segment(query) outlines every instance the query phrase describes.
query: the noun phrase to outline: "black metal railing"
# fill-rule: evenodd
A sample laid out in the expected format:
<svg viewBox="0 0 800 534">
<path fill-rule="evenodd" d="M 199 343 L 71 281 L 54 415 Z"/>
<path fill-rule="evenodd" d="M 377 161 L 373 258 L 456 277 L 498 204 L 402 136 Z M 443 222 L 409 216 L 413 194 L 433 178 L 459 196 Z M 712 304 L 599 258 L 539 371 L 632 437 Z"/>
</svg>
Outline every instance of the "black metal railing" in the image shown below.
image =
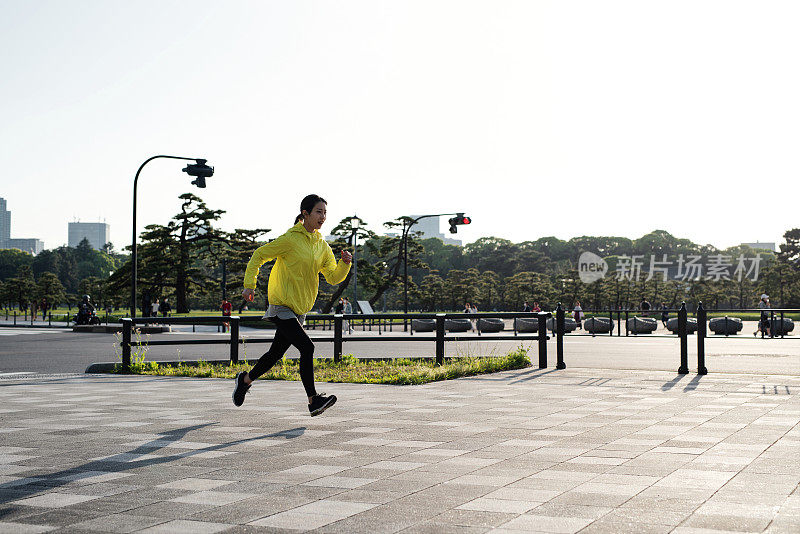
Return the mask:
<svg viewBox="0 0 800 534">
<path fill-rule="evenodd" d="M 376 314 L 369 316 L 377 320 L 390 318 L 395 319 L 415 320 L 424 319 L 433 320 L 435 324 L 433 335 L 385 335 L 365 337 L 344 337 L 344 321 L 363 318 L 363 315 L 351 314 L 315 315 L 312 319 L 332 322 L 333 336 L 314 337 L 313 342 L 333 342 L 334 361 L 341 361 L 344 343 L 357 342 L 396 341 L 433 342 L 435 346 L 435 356 L 437 364 L 444 364 L 445 342 L 474 341 L 505 341 L 530 340 L 538 342 L 538 368 L 547 368 L 547 320 L 553 316 L 548 312 L 531 313 L 515 312 L 486 312 L 484 313 Z M 204 316 L 200 317 L 168 317 L 122 318 L 122 339 L 120 344 L 122 351 L 122 368 L 130 369 L 132 347 L 147 346 L 230 344 L 230 363 L 239 362 L 239 343 L 271 343 L 274 338 L 249 337 L 245 339 L 240 338 L 239 329 L 241 320 L 240 316 Z M 132 340 L 134 326 L 146 324 L 185 325 L 220 325 L 229 322 L 231 334 L 223 339 Z M 514 320 L 513 333 L 498 335 L 488 335 L 470 336 L 447 334 L 445 324 L 446 319 L 466 319 L 496 318 Z M 556 314 L 557 360 L 556 369 L 565 369 L 563 345 L 564 325 L 564 310 L 559 310 Z M 518 331 L 516 319 L 536 317 L 538 323 L 536 335 L 527 335 Z"/>
<path fill-rule="evenodd" d="M 680 339 L 680 364 L 678 370 L 679 375 L 689 373 L 688 364 L 688 311 L 684 301 L 679 309 L 623 310 L 585 310 L 584 313 L 601 314 L 607 314 L 610 322 L 609 335 L 613 336 L 613 314 L 617 313 L 617 336 L 621 336 L 622 313 L 625 317 L 625 336 L 630 335 L 629 321 L 631 313 L 642 313 L 646 316 L 651 313 L 654 319 L 664 312 L 677 313 L 678 327 L 675 333 L 665 337 L 673 337 L 677 335 Z M 785 314 L 795 314 L 800 313 L 800 309 L 787 308 L 747 309 L 723 308 L 715 308 L 712 313 L 726 313 L 723 317 L 723 334 L 726 338 L 732 335 L 729 321 L 736 318 L 726 314 L 758 314 L 757 322 L 764 338 L 762 321 L 766 321 L 770 338 L 783 338 L 786 334 Z M 708 310 L 699 301 L 695 314 L 697 328 L 696 332 L 697 346 L 697 373 L 703 375 L 707 374 L 705 341 L 707 337 L 708 319 Z M 780 332 L 776 336 L 776 325 L 780 325 Z M 634 324 L 633 335 L 638 335 Z M 761 319 L 767 314 L 769 319 Z M 780 322 L 775 318 L 780 317 Z M 592 333 L 592 338 L 597 335 Z"/>
</svg>

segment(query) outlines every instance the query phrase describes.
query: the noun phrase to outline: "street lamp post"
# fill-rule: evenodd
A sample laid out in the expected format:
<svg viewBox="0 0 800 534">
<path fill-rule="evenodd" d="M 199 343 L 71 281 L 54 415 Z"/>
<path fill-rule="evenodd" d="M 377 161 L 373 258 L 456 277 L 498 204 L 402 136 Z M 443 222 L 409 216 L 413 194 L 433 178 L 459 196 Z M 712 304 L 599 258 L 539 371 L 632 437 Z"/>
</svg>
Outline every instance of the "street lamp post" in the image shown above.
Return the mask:
<svg viewBox="0 0 800 534">
<path fill-rule="evenodd" d="M 360 226 L 360 220 L 356 214 L 350 219 L 353 232 L 353 260 L 352 258 L 353 266 L 354 292 L 354 312 L 357 313 L 358 308 L 357 277 L 357 233 Z"/>
<path fill-rule="evenodd" d="M 408 280 L 407 257 L 407 246 L 408 234 L 412 226 L 424 218 L 437 217 L 448 215 L 454 215 L 460 219 L 456 223 L 453 218 L 449 221 L 451 225 L 450 232 L 455 233 L 456 224 L 470 224 L 472 220 L 464 216 L 463 212 L 458 213 L 431 214 L 419 216 L 415 218 L 406 216 L 403 221 L 403 231 L 402 235 L 404 260 L 404 314 L 408 314 Z M 407 321 L 404 317 L 404 331 L 407 331 Z"/>
<path fill-rule="evenodd" d="M 206 188 L 205 178 L 213 176 L 214 171 L 213 167 L 206 166 L 206 159 L 180 157 L 165 155 L 158 155 L 149 158 L 142 163 L 135 176 L 133 188 L 133 205 L 131 261 L 132 261 L 130 317 L 135 319 L 136 313 L 137 260 L 136 238 L 137 188 L 139 175 L 146 164 L 155 159 L 160 158 L 176 159 L 180 160 L 195 161 L 195 163 L 187 165 L 182 171 L 197 178 L 191 182 L 199 188 Z"/>
</svg>

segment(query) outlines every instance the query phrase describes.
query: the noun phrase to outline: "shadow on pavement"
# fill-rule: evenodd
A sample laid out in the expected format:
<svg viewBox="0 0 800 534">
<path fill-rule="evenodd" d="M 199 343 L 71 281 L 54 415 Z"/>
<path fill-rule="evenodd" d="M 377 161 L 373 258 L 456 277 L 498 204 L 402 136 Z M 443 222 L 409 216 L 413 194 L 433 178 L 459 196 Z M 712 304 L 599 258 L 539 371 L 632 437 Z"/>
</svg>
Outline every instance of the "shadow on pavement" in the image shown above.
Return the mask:
<svg viewBox="0 0 800 534">
<path fill-rule="evenodd" d="M 170 455 L 136 460 L 135 457 L 149 455 L 154 452 L 180 440 L 190 432 L 209 426 L 215 423 L 206 423 L 158 433 L 159 437 L 137 447 L 130 451 L 91 461 L 83 465 L 44 475 L 36 475 L 0 484 L 0 504 L 27 498 L 39 493 L 52 490 L 78 480 L 85 480 L 93 476 L 122 472 L 143 467 L 162 464 L 201 454 L 205 452 L 220 450 L 232 446 L 267 438 L 278 438 L 293 439 L 301 436 L 305 433 L 306 427 L 299 427 L 269 434 L 242 439 Z M 0 518 L 4 516 L 9 510 L 0 510 Z"/>
<path fill-rule="evenodd" d="M 677 376 L 668 382 L 664 383 L 661 387 L 662 392 L 663 391 L 667 391 L 671 389 L 677 385 L 686 375 L 682 374 L 678 374 Z"/>
<path fill-rule="evenodd" d="M 683 391 L 685 392 L 697 390 L 696 389 L 703 375 L 697 374 L 691 380 L 684 388 Z"/>
</svg>

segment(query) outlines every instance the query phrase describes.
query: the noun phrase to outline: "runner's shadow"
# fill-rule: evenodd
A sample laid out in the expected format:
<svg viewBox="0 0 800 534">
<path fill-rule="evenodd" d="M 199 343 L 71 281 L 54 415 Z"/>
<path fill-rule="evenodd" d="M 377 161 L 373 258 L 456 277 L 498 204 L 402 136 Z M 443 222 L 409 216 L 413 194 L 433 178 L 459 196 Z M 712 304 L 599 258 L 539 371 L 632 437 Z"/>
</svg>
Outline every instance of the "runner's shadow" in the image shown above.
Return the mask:
<svg viewBox="0 0 800 534">
<path fill-rule="evenodd" d="M 293 439 L 301 436 L 306 432 L 306 427 L 299 427 L 268 434 L 237 440 L 165 456 L 151 457 L 152 453 L 179 441 L 190 432 L 212 425 L 214 423 L 206 423 L 158 433 L 159 437 L 142 444 L 130 451 L 93 460 L 83 465 L 44 475 L 36 475 L 0 484 L 0 504 L 27 498 L 42 492 L 47 492 L 75 481 L 86 480 L 92 477 L 110 473 L 118 473 L 149 466 L 163 464 L 213 451 L 221 450 L 232 446 L 264 439 L 275 438 Z M 0 518 L 9 513 L 10 509 L 0 510 Z M 137 455 L 144 459 L 136 460 Z"/>
</svg>

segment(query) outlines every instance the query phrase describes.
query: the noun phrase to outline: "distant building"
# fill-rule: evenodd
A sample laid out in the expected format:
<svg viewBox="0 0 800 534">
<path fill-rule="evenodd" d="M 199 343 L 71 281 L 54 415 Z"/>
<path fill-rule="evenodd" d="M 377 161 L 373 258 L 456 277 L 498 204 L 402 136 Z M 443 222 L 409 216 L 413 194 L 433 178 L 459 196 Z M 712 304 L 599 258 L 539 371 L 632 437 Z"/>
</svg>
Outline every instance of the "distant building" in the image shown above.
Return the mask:
<svg viewBox="0 0 800 534">
<path fill-rule="evenodd" d="M 755 242 L 753 243 L 740 243 L 744 246 L 748 246 L 753 249 L 759 250 L 759 249 L 763 250 L 767 250 L 771 252 L 777 252 L 776 243 L 772 242 Z"/>
<path fill-rule="evenodd" d="M 8 239 L 8 246 L 2 248 L 16 249 L 36 255 L 44 250 L 44 244 L 41 240 L 34 238 L 24 238 L 20 239 Z"/>
<path fill-rule="evenodd" d="M 110 225 L 100 222 L 92 223 L 70 222 L 68 225 L 68 246 L 75 248 L 85 237 L 94 250 L 102 250 L 105 244 L 110 242 Z"/>
<path fill-rule="evenodd" d="M 421 239 L 433 238 L 437 238 L 441 240 L 446 244 L 462 246 L 462 241 L 460 240 L 447 237 L 440 231 L 440 217 L 431 217 L 420 220 L 412 226 L 411 231 L 414 232 L 422 232 Z M 411 215 L 410 217 L 415 218 L 419 217 L 419 215 Z"/>
<path fill-rule="evenodd" d="M 11 212 L 7 210 L 7 203 L 4 198 L 0 198 L 0 249 L 8 248 L 8 241 L 10 240 Z"/>
<path fill-rule="evenodd" d="M 7 202 L 4 198 L 0 198 L 0 249 L 17 249 L 35 255 L 44 250 L 44 244 L 41 240 L 34 238 L 13 239 L 10 237 L 11 223 L 11 212 L 7 208 Z"/>
</svg>

